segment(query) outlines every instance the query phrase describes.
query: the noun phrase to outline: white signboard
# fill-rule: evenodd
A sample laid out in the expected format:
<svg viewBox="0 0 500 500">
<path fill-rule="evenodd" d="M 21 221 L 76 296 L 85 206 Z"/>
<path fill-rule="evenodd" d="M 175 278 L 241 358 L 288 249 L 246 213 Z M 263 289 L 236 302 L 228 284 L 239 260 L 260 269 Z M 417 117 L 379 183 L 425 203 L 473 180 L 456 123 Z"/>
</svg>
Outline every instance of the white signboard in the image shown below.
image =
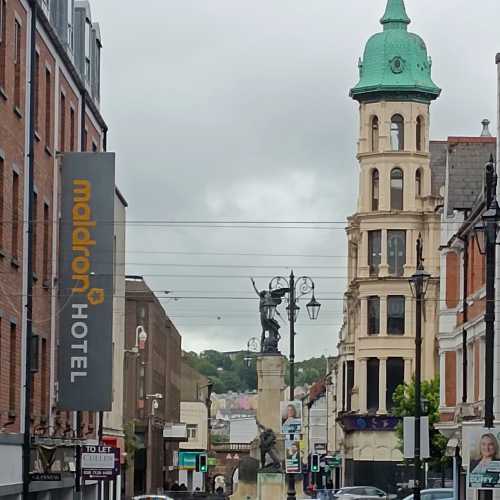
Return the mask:
<svg viewBox="0 0 500 500">
<path fill-rule="evenodd" d="M 403 454 L 405 459 L 411 459 L 415 458 L 415 417 L 404 417 L 403 421 L 404 447 Z M 428 416 L 424 416 L 420 418 L 420 458 L 430 458 L 429 420 Z"/>
</svg>

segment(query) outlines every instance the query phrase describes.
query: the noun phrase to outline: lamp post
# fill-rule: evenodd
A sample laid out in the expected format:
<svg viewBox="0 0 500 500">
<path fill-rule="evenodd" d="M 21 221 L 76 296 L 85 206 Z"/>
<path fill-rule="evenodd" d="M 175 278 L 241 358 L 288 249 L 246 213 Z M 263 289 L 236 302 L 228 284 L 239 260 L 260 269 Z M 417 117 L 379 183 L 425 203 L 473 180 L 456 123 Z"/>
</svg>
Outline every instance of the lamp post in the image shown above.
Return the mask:
<svg viewBox="0 0 500 500">
<path fill-rule="evenodd" d="M 293 271 L 291 271 L 289 278 L 277 276 L 270 281 L 269 286 L 270 291 L 281 289 L 288 295 L 288 304 L 287 308 L 290 332 L 289 374 L 290 384 L 290 400 L 294 401 L 295 383 L 295 374 L 294 370 L 295 354 L 295 325 L 300 309 L 297 303 L 304 296 L 311 294 L 311 298 L 306 306 L 310 320 L 317 320 L 321 306 L 314 296 L 315 285 L 312 279 L 306 276 L 295 278 Z M 287 500 L 296 500 L 295 481 L 295 474 L 288 474 L 288 485 Z M 276 313 L 277 304 L 272 300 L 269 300 L 264 307 L 267 319 L 273 319 Z"/>
<path fill-rule="evenodd" d="M 209 455 L 211 448 L 211 431 L 212 427 L 211 418 L 211 410 L 212 402 L 211 398 L 213 390 L 213 383 L 209 378 L 207 385 L 202 386 L 197 388 L 196 390 L 207 389 L 207 395 L 205 399 L 205 404 L 207 411 L 207 454 Z M 206 486 L 206 492 L 210 493 L 210 489 L 211 484 L 210 477 L 208 471 L 205 478 Z"/>
<path fill-rule="evenodd" d="M 485 168 L 485 204 L 486 210 L 482 217 L 483 225 L 474 227 L 476 241 L 481 254 L 486 256 L 486 303 L 484 320 L 485 324 L 485 402 L 484 423 L 486 428 L 493 428 L 494 422 L 494 413 L 493 409 L 494 397 L 494 339 L 495 305 L 496 251 L 498 228 L 498 222 L 500 218 L 500 209 L 498 204 L 496 192 L 497 182 L 496 166 L 492 155 Z"/>
<path fill-rule="evenodd" d="M 421 421 L 422 409 L 421 386 L 422 336 L 422 315 L 425 296 L 430 279 L 430 275 L 424 270 L 423 261 L 423 245 L 420 233 L 416 245 L 417 265 L 416 272 L 409 280 L 413 296 L 416 300 L 416 323 L 415 346 L 415 357 L 416 361 L 415 376 L 415 473 L 414 500 L 420 500 L 421 496 L 420 494 L 422 486 L 421 446 Z"/>
<path fill-rule="evenodd" d="M 146 400 L 151 400 L 151 408 L 150 412 L 148 416 L 148 428 L 147 451 L 147 456 L 146 485 L 146 491 L 151 493 L 152 489 L 153 472 L 152 468 L 153 460 L 153 419 L 154 419 L 156 410 L 159 408 L 159 400 L 163 400 L 163 394 L 156 393 L 154 394 L 146 394 L 145 396 Z"/>
</svg>

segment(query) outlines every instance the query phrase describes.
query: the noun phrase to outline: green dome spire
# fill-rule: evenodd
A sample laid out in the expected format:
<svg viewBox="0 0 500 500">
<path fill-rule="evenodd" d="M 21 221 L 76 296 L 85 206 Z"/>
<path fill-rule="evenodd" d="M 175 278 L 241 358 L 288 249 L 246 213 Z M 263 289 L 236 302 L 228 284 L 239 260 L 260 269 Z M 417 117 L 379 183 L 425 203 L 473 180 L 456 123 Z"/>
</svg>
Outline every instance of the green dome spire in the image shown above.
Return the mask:
<svg viewBox="0 0 500 500">
<path fill-rule="evenodd" d="M 372 36 L 367 42 L 362 60 L 359 63 L 360 80 L 350 93 L 352 98 L 359 101 L 387 99 L 398 100 L 417 100 L 428 102 L 435 99 L 440 95 L 441 91 L 434 83 L 431 76 L 432 61 L 428 55 L 425 43 L 418 35 L 408 32 L 408 25 L 411 21 L 406 12 L 404 0 L 388 0 L 384 15 L 380 21 L 385 30 Z"/>
<path fill-rule="evenodd" d="M 410 24 L 411 21 L 406 12 L 404 0 L 388 0 L 384 16 L 380 20 L 381 24 L 384 25 L 384 30 L 398 27 L 393 25 L 399 25 L 401 24 L 406 25 Z"/>
</svg>

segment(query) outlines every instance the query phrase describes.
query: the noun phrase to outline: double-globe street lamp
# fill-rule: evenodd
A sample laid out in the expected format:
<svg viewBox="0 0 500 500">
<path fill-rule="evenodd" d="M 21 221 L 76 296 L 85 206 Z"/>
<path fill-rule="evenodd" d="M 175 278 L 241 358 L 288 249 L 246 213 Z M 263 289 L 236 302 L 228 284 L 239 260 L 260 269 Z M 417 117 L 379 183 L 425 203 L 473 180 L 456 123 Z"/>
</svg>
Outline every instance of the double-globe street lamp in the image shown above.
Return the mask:
<svg viewBox="0 0 500 500">
<path fill-rule="evenodd" d="M 417 241 L 416 248 L 417 262 L 416 271 L 409 280 L 413 297 L 416 299 L 416 323 L 415 346 L 415 357 L 416 361 L 415 374 L 415 442 L 414 448 L 415 456 L 415 463 L 414 500 L 421 500 L 422 478 L 421 449 L 421 427 L 422 405 L 421 387 L 422 343 L 422 316 L 425 297 L 429 283 L 431 278 L 430 274 L 425 271 L 423 263 L 423 245 L 420 233 Z"/>
<path fill-rule="evenodd" d="M 311 298 L 306 306 L 310 320 L 316 320 L 319 315 L 321 304 L 315 299 L 315 285 L 313 280 L 309 277 L 303 276 L 296 279 L 292 270 L 288 279 L 279 275 L 271 279 L 269 285 L 269 291 L 281 290 L 287 294 L 287 309 L 290 332 L 289 372 L 290 392 L 290 400 L 293 401 L 295 394 L 295 374 L 294 370 L 295 354 L 295 326 L 300 308 L 297 303 L 302 298 L 311 294 Z M 270 294 L 269 293 L 263 309 L 268 320 L 274 320 L 277 310 L 277 305 Z M 287 500 L 295 500 L 296 496 L 295 485 L 295 478 L 294 474 L 288 474 L 288 487 Z"/>
</svg>

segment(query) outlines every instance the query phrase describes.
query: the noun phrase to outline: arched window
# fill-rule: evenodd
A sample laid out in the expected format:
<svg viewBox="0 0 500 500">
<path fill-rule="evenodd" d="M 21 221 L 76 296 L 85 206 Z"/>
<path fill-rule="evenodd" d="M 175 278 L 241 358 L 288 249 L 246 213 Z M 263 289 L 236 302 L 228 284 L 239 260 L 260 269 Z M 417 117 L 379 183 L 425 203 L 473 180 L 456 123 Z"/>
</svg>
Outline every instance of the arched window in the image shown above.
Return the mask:
<svg viewBox="0 0 500 500">
<path fill-rule="evenodd" d="M 399 114 L 397 114 L 392 117 L 391 122 L 391 146 L 393 151 L 404 151 L 404 118 Z"/>
<path fill-rule="evenodd" d="M 402 170 L 399 168 L 394 168 L 391 172 L 391 210 L 403 210 L 403 200 L 404 196 L 403 189 L 404 179 Z"/>
<path fill-rule="evenodd" d="M 378 152 L 379 150 L 379 121 L 377 116 L 372 117 L 371 128 L 371 151 L 374 152 Z"/>
<path fill-rule="evenodd" d="M 377 169 L 374 169 L 372 172 L 371 186 L 372 204 L 372 211 L 378 211 L 379 209 L 379 173 Z"/>
<path fill-rule="evenodd" d="M 423 149 L 423 139 L 424 131 L 423 124 L 424 126 L 423 117 L 419 116 L 416 121 L 416 147 L 417 151 L 422 151 Z"/>
<path fill-rule="evenodd" d="M 422 187 L 423 177 L 422 170 L 420 168 L 416 171 L 415 182 L 416 197 L 421 197 L 422 195 Z"/>
</svg>

